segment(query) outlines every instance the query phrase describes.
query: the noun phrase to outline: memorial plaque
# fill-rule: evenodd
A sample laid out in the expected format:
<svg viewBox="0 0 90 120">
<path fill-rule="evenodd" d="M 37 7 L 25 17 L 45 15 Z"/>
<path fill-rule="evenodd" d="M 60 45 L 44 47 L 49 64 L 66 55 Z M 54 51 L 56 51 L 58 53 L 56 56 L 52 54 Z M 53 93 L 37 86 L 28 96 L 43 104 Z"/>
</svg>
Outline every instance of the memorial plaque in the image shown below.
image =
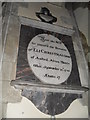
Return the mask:
<svg viewBox="0 0 90 120">
<path fill-rule="evenodd" d="M 52 84 L 59 84 L 67 80 L 71 73 L 72 67 L 72 62 L 70 54 L 68 50 L 61 40 L 60 40 L 56 37 L 52 36 L 54 35 L 44 34 L 39 34 L 35 36 L 30 42 L 28 46 L 27 51 L 28 62 L 33 72 L 38 78 L 40 80 L 45 83 Z"/>
<path fill-rule="evenodd" d="M 53 115 L 59 114 L 66 111 L 70 105 L 75 99 L 83 97 L 81 95 L 81 94 L 72 93 L 68 93 L 62 92 L 63 93 L 51 92 L 43 91 L 45 90 L 40 91 L 35 88 L 34 84 L 33 85 L 33 87 L 29 86 L 29 88 L 27 82 L 28 80 L 28 83 L 35 83 L 39 85 L 50 85 L 51 88 L 53 85 L 57 86 L 61 85 L 68 86 L 77 86 L 81 86 L 77 64 L 73 45 L 72 38 L 71 36 L 58 33 L 46 30 L 43 29 L 30 26 L 21 25 L 20 38 L 18 54 L 17 65 L 16 77 L 16 81 L 20 81 L 20 88 L 22 84 L 23 85 L 25 85 L 24 89 L 22 85 L 22 92 L 21 94 L 27 98 L 42 112 L 46 114 Z M 33 88 L 33 90 L 30 89 L 30 87 Z"/>
<path fill-rule="evenodd" d="M 81 86 L 78 69 L 73 45 L 71 36 L 66 35 L 49 31 L 33 27 L 29 26 L 22 25 L 21 28 L 20 40 L 19 47 L 18 58 L 17 62 L 17 66 L 16 79 L 19 80 L 30 80 L 28 81 L 34 80 L 43 83 L 50 84 L 54 84 L 59 85 L 57 84 L 68 85 Z"/>
</svg>

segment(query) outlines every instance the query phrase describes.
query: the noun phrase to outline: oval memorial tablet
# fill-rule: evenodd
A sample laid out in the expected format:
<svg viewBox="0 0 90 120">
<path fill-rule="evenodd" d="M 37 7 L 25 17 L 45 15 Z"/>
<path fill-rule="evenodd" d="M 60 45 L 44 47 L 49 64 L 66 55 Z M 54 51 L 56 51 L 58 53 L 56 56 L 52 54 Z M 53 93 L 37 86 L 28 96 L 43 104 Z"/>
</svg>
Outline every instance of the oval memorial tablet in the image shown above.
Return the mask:
<svg viewBox="0 0 90 120">
<path fill-rule="evenodd" d="M 70 75 L 72 68 L 72 62 L 70 54 L 68 50 L 65 45 L 61 42 L 62 41 L 52 35 L 44 34 L 40 34 L 36 36 L 35 36 L 30 42 L 28 46 L 27 51 L 28 62 L 33 72 L 38 79 L 43 82 L 49 84 L 59 84 L 67 80 Z"/>
</svg>

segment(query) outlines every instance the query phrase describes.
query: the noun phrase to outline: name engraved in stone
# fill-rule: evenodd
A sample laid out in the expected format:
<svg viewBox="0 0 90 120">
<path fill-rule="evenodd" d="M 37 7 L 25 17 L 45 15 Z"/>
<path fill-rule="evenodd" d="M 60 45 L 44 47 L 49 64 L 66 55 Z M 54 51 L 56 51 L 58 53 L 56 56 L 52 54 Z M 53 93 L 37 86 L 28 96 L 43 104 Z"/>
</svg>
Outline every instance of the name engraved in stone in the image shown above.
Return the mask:
<svg viewBox="0 0 90 120">
<path fill-rule="evenodd" d="M 63 57 L 70 58 L 70 56 L 63 54 L 56 53 L 54 52 L 46 51 L 43 49 L 38 49 L 34 48 L 32 49 L 28 49 L 29 51 L 33 50 L 33 52 L 43 53 L 46 54 L 59 56 Z"/>
</svg>

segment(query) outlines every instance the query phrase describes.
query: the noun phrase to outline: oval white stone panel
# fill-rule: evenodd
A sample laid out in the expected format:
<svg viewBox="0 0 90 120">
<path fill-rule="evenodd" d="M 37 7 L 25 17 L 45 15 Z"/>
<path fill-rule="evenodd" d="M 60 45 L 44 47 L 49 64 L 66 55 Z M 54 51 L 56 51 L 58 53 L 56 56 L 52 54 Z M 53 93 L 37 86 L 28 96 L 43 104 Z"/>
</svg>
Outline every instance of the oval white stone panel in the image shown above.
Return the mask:
<svg viewBox="0 0 90 120">
<path fill-rule="evenodd" d="M 45 83 L 52 84 L 59 84 L 67 80 L 70 75 L 72 68 L 72 62 L 70 54 L 68 50 L 65 45 L 61 42 L 62 41 L 52 35 L 44 34 L 40 34 L 36 36 L 30 41 L 30 42 L 28 46 L 27 51 L 28 62 L 32 70 L 36 77 L 38 77 L 38 79 Z"/>
</svg>

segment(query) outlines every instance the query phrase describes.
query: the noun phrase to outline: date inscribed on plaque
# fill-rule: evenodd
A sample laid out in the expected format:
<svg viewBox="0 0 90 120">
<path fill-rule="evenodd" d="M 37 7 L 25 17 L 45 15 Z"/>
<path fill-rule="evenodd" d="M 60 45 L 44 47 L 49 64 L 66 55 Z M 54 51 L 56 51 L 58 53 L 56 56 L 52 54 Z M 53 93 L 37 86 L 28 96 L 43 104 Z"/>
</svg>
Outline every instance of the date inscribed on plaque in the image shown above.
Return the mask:
<svg viewBox="0 0 90 120">
<path fill-rule="evenodd" d="M 19 47 L 17 63 L 16 79 L 18 80 L 22 80 L 33 81 L 31 80 L 37 81 L 43 83 L 50 84 L 54 84 L 59 85 L 57 84 L 72 85 L 76 85 L 80 86 L 81 85 L 79 75 L 76 59 L 73 45 L 71 36 L 66 35 L 62 35 L 62 34 L 49 31 L 33 27 L 29 26 L 22 25 L 21 27 L 20 36 Z"/>
</svg>

